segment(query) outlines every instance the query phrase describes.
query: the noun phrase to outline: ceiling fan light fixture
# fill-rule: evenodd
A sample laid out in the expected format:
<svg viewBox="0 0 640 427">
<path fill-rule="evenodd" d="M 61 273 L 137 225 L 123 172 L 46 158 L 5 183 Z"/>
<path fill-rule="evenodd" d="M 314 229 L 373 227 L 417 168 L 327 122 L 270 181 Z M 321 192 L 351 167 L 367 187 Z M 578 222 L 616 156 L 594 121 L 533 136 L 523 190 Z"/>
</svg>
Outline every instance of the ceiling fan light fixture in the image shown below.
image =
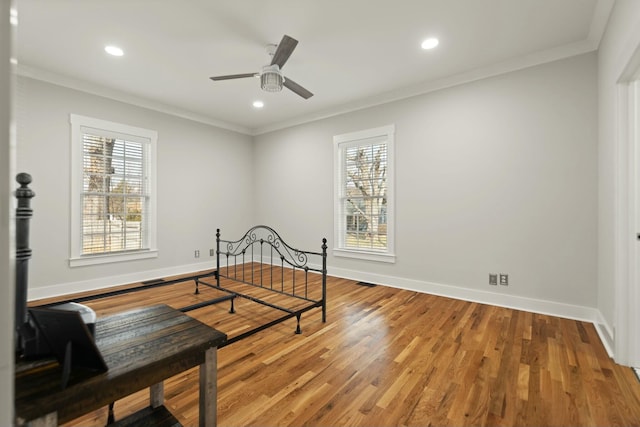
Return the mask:
<svg viewBox="0 0 640 427">
<path fill-rule="evenodd" d="M 260 76 L 261 84 L 261 88 L 266 91 L 271 92 L 278 92 L 282 90 L 284 79 L 277 65 L 263 67 L 263 71 Z"/>
</svg>

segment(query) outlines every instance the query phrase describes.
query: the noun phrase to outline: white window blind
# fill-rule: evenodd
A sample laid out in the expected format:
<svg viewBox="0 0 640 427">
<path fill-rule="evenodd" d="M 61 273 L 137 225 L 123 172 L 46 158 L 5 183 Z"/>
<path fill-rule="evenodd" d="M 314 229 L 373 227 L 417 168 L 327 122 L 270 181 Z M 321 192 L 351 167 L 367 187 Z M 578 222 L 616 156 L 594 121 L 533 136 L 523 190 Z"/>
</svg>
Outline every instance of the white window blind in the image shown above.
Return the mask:
<svg viewBox="0 0 640 427">
<path fill-rule="evenodd" d="M 100 136 L 83 127 L 83 172 L 82 215 L 82 254 L 109 253 L 131 250 L 140 250 L 148 247 L 147 232 L 148 228 L 146 223 L 149 197 L 146 159 L 145 152 L 149 150 L 144 143 Z"/>
<path fill-rule="evenodd" d="M 74 161 L 76 173 L 72 174 L 72 186 L 76 200 L 72 209 L 72 245 L 71 266 L 137 259 L 143 257 L 156 256 L 155 245 L 155 225 L 154 168 L 156 132 L 80 116 L 72 115 L 72 136 L 74 153 L 81 152 Z"/>
<path fill-rule="evenodd" d="M 393 246 L 393 142 L 394 126 L 388 126 L 334 137 L 335 171 L 335 242 L 334 255 L 345 256 L 391 262 L 395 260 Z"/>
</svg>

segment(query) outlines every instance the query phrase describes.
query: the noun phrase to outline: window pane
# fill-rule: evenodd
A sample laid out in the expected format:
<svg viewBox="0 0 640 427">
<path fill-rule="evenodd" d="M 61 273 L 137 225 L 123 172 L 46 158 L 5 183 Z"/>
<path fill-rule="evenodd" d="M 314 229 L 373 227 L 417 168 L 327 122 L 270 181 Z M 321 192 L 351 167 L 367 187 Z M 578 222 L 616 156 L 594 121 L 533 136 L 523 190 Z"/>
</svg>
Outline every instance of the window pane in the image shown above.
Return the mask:
<svg viewBox="0 0 640 427">
<path fill-rule="evenodd" d="M 146 200 L 144 185 L 144 144 L 121 139 L 107 138 L 87 133 L 83 135 L 84 152 L 83 169 L 83 188 L 82 205 L 83 219 L 82 223 L 83 253 L 103 253 L 142 249 L 144 240 L 144 204 Z"/>
<path fill-rule="evenodd" d="M 125 197 L 123 194 L 122 196 L 112 192 L 108 199 L 108 214 L 110 219 L 112 220 L 125 221 Z"/>
<path fill-rule="evenodd" d="M 346 198 L 344 202 L 343 210 L 346 214 L 346 234 L 345 245 L 347 248 L 382 249 L 386 249 L 387 245 L 386 210 L 383 198 Z"/>
<path fill-rule="evenodd" d="M 395 262 L 393 235 L 393 160 L 394 125 L 379 128 L 366 130 L 334 136 L 335 171 L 337 179 L 335 189 L 335 238 L 336 244 L 334 255 L 386 262 Z"/>
<path fill-rule="evenodd" d="M 142 230 L 140 222 L 127 222 L 125 248 L 127 250 L 142 249 Z"/>
<path fill-rule="evenodd" d="M 127 196 L 126 207 L 127 222 L 136 222 L 139 224 L 142 220 L 144 198 L 140 197 L 135 197 L 132 196 L 128 197 Z"/>
<path fill-rule="evenodd" d="M 98 235 L 83 235 L 83 253 L 91 254 L 94 253 L 100 253 L 104 252 L 104 237 L 103 233 Z"/>
<path fill-rule="evenodd" d="M 345 247 L 355 249 L 368 249 L 383 250 L 387 249 L 386 230 L 387 163 L 387 143 L 376 143 L 347 146 L 343 148 L 344 174 L 343 188 L 344 202 L 343 208 L 346 234 L 345 239 Z"/>
</svg>

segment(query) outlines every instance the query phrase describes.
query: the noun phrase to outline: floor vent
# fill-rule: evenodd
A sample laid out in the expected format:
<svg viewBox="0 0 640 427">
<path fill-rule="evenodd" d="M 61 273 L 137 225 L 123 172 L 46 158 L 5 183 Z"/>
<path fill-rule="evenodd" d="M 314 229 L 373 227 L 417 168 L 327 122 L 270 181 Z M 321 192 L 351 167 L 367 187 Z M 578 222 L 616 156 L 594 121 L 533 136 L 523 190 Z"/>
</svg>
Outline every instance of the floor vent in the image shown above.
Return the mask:
<svg viewBox="0 0 640 427">
<path fill-rule="evenodd" d="M 164 280 L 163 278 L 159 278 L 157 279 L 153 279 L 140 282 L 144 285 L 148 285 L 162 283 L 164 282 Z"/>
<path fill-rule="evenodd" d="M 357 284 L 361 286 L 372 287 L 374 287 L 378 285 L 366 282 L 358 282 Z"/>
</svg>

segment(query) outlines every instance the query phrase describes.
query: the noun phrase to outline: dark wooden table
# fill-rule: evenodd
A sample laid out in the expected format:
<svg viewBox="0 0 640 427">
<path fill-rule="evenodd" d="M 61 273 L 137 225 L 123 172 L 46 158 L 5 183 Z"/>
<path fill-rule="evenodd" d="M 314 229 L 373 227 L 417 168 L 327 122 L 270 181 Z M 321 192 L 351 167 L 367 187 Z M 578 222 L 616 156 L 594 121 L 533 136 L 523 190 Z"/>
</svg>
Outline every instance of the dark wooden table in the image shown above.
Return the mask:
<svg viewBox="0 0 640 427">
<path fill-rule="evenodd" d="M 18 362 L 16 366 L 15 387 L 15 412 L 17 425 L 55 425 L 71 420 L 145 388 L 150 387 L 150 408 L 163 408 L 163 380 L 199 365 L 200 369 L 199 419 L 201 427 L 216 425 L 217 376 L 217 347 L 226 341 L 226 335 L 166 305 L 159 305 L 128 311 L 100 319 L 96 324 L 96 343 L 109 369 L 104 373 L 72 372 L 68 387 L 61 390 L 61 366 L 55 361 L 41 361 L 37 363 Z"/>
</svg>

